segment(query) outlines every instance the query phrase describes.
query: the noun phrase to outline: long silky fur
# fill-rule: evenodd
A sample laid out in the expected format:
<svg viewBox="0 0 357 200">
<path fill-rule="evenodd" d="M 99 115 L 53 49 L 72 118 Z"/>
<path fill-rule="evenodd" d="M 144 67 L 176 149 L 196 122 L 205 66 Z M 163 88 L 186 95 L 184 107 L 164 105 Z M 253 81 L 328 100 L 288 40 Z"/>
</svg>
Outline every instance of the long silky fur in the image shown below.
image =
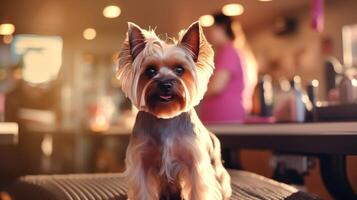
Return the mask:
<svg viewBox="0 0 357 200">
<path fill-rule="evenodd" d="M 140 109 L 139 100 L 137 96 L 136 96 L 138 80 L 140 75 L 140 70 L 141 64 L 144 58 L 149 55 L 162 54 L 162 46 L 163 42 L 157 36 L 153 30 L 147 31 L 142 29 L 142 33 L 144 34 L 146 44 L 144 49 L 134 60 L 132 56 L 129 43 L 129 38 L 127 34 L 126 38 L 119 54 L 119 64 L 117 70 L 117 77 L 120 82 L 122 89 L 126 95 L 138 109 Z"/>
<path fill-rule="evenodd" d="M 155 200 L 159 199 L 161 183 L 166 180 L 169 184 L 179 180 L 181 188 L 181 197 L 187 200 L 228 200 L 231 194 L 230 177 L 224 168 L 221 161 L 219 142 L 215 135 L 209 132 L 199 120 L 195 111 L 191 110 L 169 120 L 157 118 L 146 112 L 142 111 L 138 113 L 131 140 L 127 151 L 126 160 L 126 169 L 125 174 L 127 178 L 129 187 L 129 198 L 133 200 Z M 147 144 L 154 144 L 159 146 L 161 150 L 161 167 L 157 170 L 151 167 L 147 169 L 141 158 L 148 157 L 147 152 Z M 184 152 L 190 152 L 188 156 L 193 158 L 181 163 L 174 155 L 177 147 Z"/>
<path fill-rule="evenodd" d="M 200 26 L 200 47 L 196 63 L 191 59 L 191 64 L 194 77 L 195 88 L 189 88 L 195 91 L 193 97 L 187 97 L 187 107 L 176 115 L 166 119 L 160 118 L 146 111 L 145 104 L 143 97 L 138 96 L 138 81 L 142 71 L 141 66 L 144 58 L 151 55 L 162 56 L 164 51 L 175 46 L 181 48 L 188 55 L 192 55 L 189 49 L 181 45 L 181 41 L 187 30 L 180 31 L 178 40 L 173 39 L 169 45 L 158 37 L 153 30 L 142 30 L 145 40 L 145 48 L 133 59 L 130 49 L 128 35 L 125 41 L 119 56 L 119 63 L 117 74 L 124 92 L 139 110 L 126 155 L 126 170 L 124 174 L 127 179 L 129 188 L 127 197 L 131 200 L 159 200 L 169 185 L 172 190 L 179 192 L 179 197 L 188 200 L 227 200 L 231 195 L 230 176 L 222 165 L 219 141 L 215 135 L 207 130 L 198 117 L 193 107 L 198 104 L 206 92 L 209 79 L 214 70 L 213 57 L 213 51 L 202 32 Z M 159 151 L 159 158 L 154 157 L 156 151 Z M 150 161 L 153 166 L 146 164 L 148 158 Z M 188 89 L 182 81 L 186 94 Z"/>
</svg>

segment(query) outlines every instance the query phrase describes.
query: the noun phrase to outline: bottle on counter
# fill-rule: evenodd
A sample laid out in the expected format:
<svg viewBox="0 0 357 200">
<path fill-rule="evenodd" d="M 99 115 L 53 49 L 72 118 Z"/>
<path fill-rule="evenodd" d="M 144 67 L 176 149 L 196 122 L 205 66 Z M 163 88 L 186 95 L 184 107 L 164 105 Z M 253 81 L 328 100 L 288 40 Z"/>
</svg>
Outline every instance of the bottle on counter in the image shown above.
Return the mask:
<svg viewBox="0 0 357 200">
<path fill-rule="evenodd" d="M 299 76 L 295 76 L 292 80 L 288 81 L 287 79 L 282 79 L 279 81 L 280 86 L 280 90 L 276 94 L 274 105 L 274 111 L 273 109 L 274 116 L 277 122 L 305 122 L 305 112 L 306 114 L 304 99 L 304 94 L 301 88 L 301 79 Z"/>
<path fill-rule="evenodd" d="M 267 117 L 272 116 L 273 100 L 273 89 L 272 80 L 271 76 L 267 75 L 265 75 L 259 80 L 258 85 L 259 98 L 260 110 L 260 116 L 265 117 Z"/>
<path fill-rule="evenodd" d="M 313 107 L 315 107 L 317 102 L 318 92 L 319 81 L 315 79 L 311 81 L 308 84 L 307 89 L 307 93 L 310 101 Z"/>
<path fill-rule="evenodd" d="M 4 122 L 5 120 L 5 96 L 6 98 L 5 94 L 1 93 L 0 94 L 0 122 Z"/>
<path fill-rule="evenodd" d="M 319 81 L 315 79 L 308 83 L 307 89 L 307 93 L 309 100 L 310 101 L 312 106 L 308 113 L 307 114 L 309 117 L 311 121 L 317 121 L 317 112 L 316 108 L 318 95 L 318 91 Z"/>
<path fill-rule="evenodd" d="M 290 105 L 291 117 L 291 121 L 294 122 L 304 122 L 305 120 L 305 105 L 303 101 L 303 93 L 301 89 L 301 79 L 299 76 L 295 76 L 290 82 L 291 86 L 290 92 L 292 93 L 292 100 Z"/>
<path fill-rule="evenodd" d="M 353 78 L 351 81 L 353 89 L 353 102 L 356 103 L 357 103 L 357 78 Z"/>
<path fill-rule="evenodd" d="M 349 73 L 345 72 L 341 81 L 339 85 L 339 93 L 340 103 L 343 104 L 350 104 L 354 102 L 355 102 L 357 94 L 356 95 L 356 90 L 357 84 L 356 79 L 353 78 Z"/>
</svg>

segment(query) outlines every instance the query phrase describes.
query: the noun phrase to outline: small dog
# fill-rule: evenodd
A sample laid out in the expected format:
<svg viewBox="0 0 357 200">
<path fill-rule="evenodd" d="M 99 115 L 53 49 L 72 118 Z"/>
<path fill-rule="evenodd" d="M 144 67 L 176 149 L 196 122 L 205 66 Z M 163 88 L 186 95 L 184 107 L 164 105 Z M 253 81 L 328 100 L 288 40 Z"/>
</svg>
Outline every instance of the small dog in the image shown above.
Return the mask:
<svg viewBox="0 0 357 200">
<path fill-rule="evenodd" d="M 137 200 L 181 199 L 190 200 L 227 200 L 231 195 L 230 177 L 222 164 L 220 152 L 220 143 L 216 136 L 207 130 L 198 118 L 194 108 L 203 97 L 210 77 L 214 69 L 213 59 L 214 55 L 213 49 L 207 41 L 198 22 L 191 25 L 187 30 L 180 32 L 178 41 L 167 42 L 160 40 L 153 30 L 147 31 L 132 23 L 128 23 L 128 33 L 119 57 L 119 64 L 117 76 L 126 95 L 139 110 L 126 154 L 126 169 L 125 174 L 128 181 L 128 199 Z"/>
</svg>

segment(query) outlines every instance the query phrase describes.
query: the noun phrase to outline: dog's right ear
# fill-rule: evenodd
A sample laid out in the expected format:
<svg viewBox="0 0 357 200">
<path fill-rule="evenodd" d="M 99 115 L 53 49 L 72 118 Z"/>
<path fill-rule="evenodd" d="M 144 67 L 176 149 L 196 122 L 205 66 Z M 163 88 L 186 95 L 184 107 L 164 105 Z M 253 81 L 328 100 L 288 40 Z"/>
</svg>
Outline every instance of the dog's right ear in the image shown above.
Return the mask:
<svg viewBox="0 0 357 200">
<path fill-rule="evenodd" d="M 128 22 L 128 39 L 130 50 L 131 55 L 133 60 L 135 59 L 140 52 L 144 49 L 146 44 L 144 35 L 140 27 L 137 25 L 131 22 Z"/>
<path fill-rule="evenodd" d="M 180 42 L 180 46 L 181 45 L 187 49 L 192 55 L 192 57 L 195 63 L 197 61 L 200 49 L 200 42 L 201 32 L 201 28 L 198 21 L 190 25 L 189 27 L 185 32 Z"/>
</svg>

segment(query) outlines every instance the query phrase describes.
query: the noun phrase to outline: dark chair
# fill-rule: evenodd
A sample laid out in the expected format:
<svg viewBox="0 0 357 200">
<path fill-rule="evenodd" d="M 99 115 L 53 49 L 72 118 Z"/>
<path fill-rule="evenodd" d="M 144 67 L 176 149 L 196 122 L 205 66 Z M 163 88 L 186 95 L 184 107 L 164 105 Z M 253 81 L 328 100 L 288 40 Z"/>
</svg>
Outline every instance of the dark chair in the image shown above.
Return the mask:
<svg viewBox="0 0 357 200">
<path fill-rule="evenodd" d="M 121 174 L 113 173 L 111 174 L 87 174 L 65 175 L 47 175 L 25 176 L 21 178 L 13 184 L 9 191 L 14 200 L 99 200 L 126 200 L 126 184 Z M 261 176 L 256 174 L 244 171 L 231 170 L 233 193 L 232 200 L 269 200 L 315 200 L 320 199 L 314 196 L 297 190 L 293 187 Z"/>
</svg>

